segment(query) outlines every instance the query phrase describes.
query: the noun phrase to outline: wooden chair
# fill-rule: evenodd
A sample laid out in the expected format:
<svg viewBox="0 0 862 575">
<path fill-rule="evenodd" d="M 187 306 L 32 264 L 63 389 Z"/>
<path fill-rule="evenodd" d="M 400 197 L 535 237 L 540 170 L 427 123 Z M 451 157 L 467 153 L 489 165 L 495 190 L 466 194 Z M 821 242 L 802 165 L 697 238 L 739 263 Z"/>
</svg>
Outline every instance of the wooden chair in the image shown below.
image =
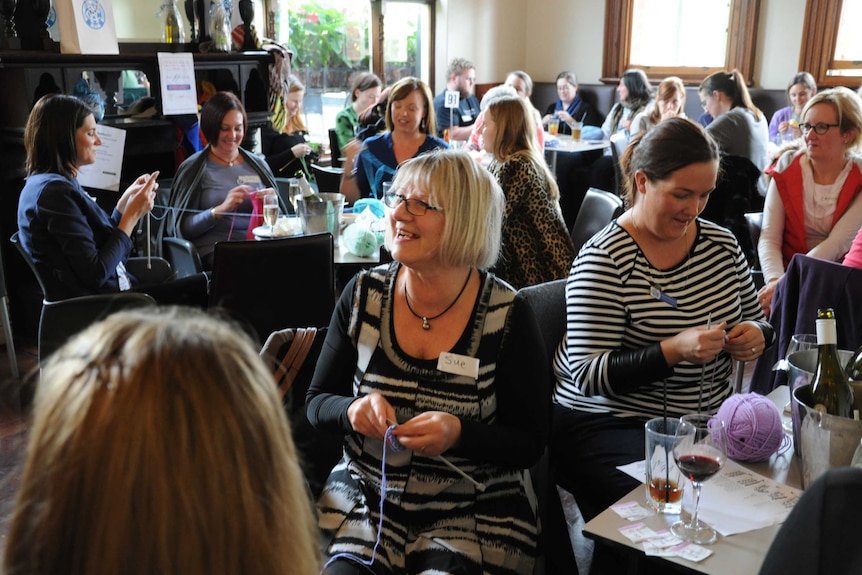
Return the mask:
<svg viewBox="0 0 862 575">
<path fill-rule="evenodd" d="M 209 301 L 210 309 L 220 308 L 239 321 L 249 326 L 262 343 L 272 332 L 291 327 L 323 327 L 328 326 L 335 303 L 334 251 L 332 234 L 325 233 L 272 239 L 265 241 L 248 241 L 216 242 L 214 250 L 214 259 Z"/>
<path fill-rule="evenodd" d="M 38 331 L 38 349 L 40 365 L 52 353 L 61 346 L 70 338 L 90 325 L 119 310 L 151 306 L 157 306 L 155 299 L 146 294 L 134 292 L 125 292 L 82 296 L 59 300 L 51 299 L 51 294 L 35 263 L 19 241 L 18 232 L 12 235 L 11 240 L 30 268 L 37 280 L 43 293 L 43 302 Z"/>
<path fill-rule="evenodd" d="M 622 214 L 624 208 L 623 202 L 619 197 L 612 193 L 594 188 L 589 188 L 587 191 L 571 230 L 571 235 L 576 252 L 597 232 L 603 228 L 615 218 Z"/>
</svg>

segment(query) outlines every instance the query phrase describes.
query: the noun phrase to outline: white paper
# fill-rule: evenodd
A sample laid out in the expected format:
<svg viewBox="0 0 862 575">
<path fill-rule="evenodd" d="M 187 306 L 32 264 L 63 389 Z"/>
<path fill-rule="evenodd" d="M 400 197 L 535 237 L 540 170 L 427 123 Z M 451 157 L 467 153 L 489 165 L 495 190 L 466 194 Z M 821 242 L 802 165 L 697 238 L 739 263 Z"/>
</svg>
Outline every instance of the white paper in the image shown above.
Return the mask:
<svg viewBox="0 0 862 575">
<path fill-rule="evenodd" d="M 191 53 L 161 53 L 157 53 L 160 71 L 161 96 L 162 106 L 162 115 L 197 114 L 197 98 L 193 56 Z"/>
<path fill-rule="evenodd" d="M 97 124 L 96 131 L 103 144 L 96 147 L 96 163 L 79 167 L 77 179 L 81 185 L 92 188 L 106 190 L 119 191 L 126 134 L 125 130 L 106 125 Z"/>
<path fill-rule="evenodd" d="M 801 495 L 802 491 L 781 483 L 749 470 L 729 458 L 720 472 L 708 480 L 703 485 L 699 508 L 699 518 L 725 536 L 758 529 L 783 522 Z M 619 470 L 642 482 L 645 478 L 645 462 L 641 461 L 618 467 Z M 688 512 L 692 511 L 694 490 L 689 483 L 685 489 L 683 507 Z"/>
</svg>

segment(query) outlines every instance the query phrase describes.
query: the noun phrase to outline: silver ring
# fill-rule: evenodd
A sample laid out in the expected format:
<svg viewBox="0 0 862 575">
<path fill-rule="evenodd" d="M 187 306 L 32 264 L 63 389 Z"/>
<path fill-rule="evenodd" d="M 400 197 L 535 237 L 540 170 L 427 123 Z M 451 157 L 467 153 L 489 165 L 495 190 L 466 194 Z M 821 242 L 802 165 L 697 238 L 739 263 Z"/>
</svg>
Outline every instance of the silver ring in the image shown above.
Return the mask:
<svg viewBox="0 0 862 575">
<path fill-rule="evenodd" d="M 751 348 L 751 353 L 754 353 L 752 354 L 756 353 L 756 348 L 754 347 Z"/>
</svg>

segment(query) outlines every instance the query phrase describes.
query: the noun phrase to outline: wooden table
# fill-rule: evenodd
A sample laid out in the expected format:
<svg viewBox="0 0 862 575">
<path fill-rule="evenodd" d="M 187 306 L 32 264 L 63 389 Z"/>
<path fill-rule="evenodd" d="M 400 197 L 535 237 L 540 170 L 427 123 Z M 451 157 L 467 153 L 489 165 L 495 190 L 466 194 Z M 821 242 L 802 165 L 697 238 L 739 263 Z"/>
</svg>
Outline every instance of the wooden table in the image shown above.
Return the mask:
<svg viewBox="0 0 862 575">
<path fill-rule="evenodd" d="M 574 141 L 571 135 L 562 135 L 552 136 L 546 133 L 544 150 L 549 159 L 550 170 L 556 174 L 557 162 L 557 155 L 560 153 L 571 154 L 597 150 L 602 150 L 610 147 L 610 141 L 606 140 L 582 140 Z"/>
<path fill-rule="evenodd" d="M 642 545 L 633 543 L 619 532 L 618 528 L 631 524 L 608 508 L 584 526 L 583 532 L 599 544 L 608 545 L 630 556 L 630 572 L 635 574 L 645 561 L 661 564 L 668 572 L 685 573 L 704 573 L 714 575 L 745 575 L 757 573 L 769 548 L 781 525 L 773 525 L 765 528 L 725 537 L 720 535 L 717 542 L 707 547 L 715 553 L 698 563 L 677 558 L 651 557 L 647 558 L 643 551 Z M 744 467 L 780 482 L 801 489 L 801 466 L 791 447 L 761 463 L 743 463 Z M 640 520 L 655 531 L 667 529 L 679 519 L 679 515 L 662 515 L 656 514 Z M 782 386 L 769 395 L 781 412 L 784 420 L 790 418 L 782 412 L 789 397 L 787 386 Z M 634 501 L 646 507 L 645 489 L 642 484 L 618 501 L 623 502 Z"/>
</svg>

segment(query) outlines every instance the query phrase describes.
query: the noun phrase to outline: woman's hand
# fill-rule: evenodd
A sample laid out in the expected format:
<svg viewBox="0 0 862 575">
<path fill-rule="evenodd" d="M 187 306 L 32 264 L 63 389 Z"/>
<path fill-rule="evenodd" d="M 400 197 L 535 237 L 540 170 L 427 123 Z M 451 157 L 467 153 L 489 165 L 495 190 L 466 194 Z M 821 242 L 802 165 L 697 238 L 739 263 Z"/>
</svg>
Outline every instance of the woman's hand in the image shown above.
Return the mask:
<svg viewBox="0 0 862 575">
<path fill-rule="evenodd" d="M 383 441 L 386 432 L 391 423 L 396 421 L 394 410 L 387 400 L 377 391 L 359 398 L 351 403 L 347 413 L 349 422 L 355 431 L 365 436 Z"/>
<path fill-rule="evenodd" d="M 159 188 L 156 179 L 161 172 L 157 171 L 150 174 L 142 174 L 126 189 L 118 201 L 115 209 L 122 214 L 125 213 L 127 204 L 130 198 L 144 187 L 145 187 L 151 178 L 153 182 L 153 191 Z"/>
<path fill-rule="evenodd" d="M 684 361 L 695 364 L 704 364 L 711 360 L 725 347 L 725 333 L 726 321 L 707 329 L 706 326 L 687 329 L 673 337 L 661 342 L 661 347 L 667 362 L 669 366 L 673 366 Z"/>
<path fill-rule="evenodd" d="M 131 237 L 137 222 L 152 210 L 155 197 L 155 190 L 157 186 L 156 179 L 158 171 L 148 176 L 141 176 L 126 190 L 117 205 L 117 210 L 123 214 L 117 227 Z M 145 178 L 142 183 L 141 178 Z"/>
<path fill-rule="evenodd" d="M 778 128 L 778 132 L 783 135 L 787 132 L 787 130 L 791 127 L 789 121 L 784 121 L 779 123 Z"/>
<path fill-rule="evenodd" d="M 295 158 L 303 158 L 310 154 L 312 150 L 310 146 L 306 143 L 299 143 L 290 148 Z"/>
<path fill-rule="evenodd" d="M 746 321 L 735 326 L 728 331 L 725 339 L 724 350 L 730 354 L 731 358 L 737 361 L 750 361 L 759 357 L 763 352 L 765 348 L 765 340 L 762 331 L 756 322 Z"/>
<path fill-rule="evenodd" d="M 227 213 L 234 212 L 239 205 L 251 194 L 258 191 L 248 185 L 240 185 L 229 190 L 224 200 L 219 205 L 212 207 L 212 212 L 215 217 L 220 217 Z"/>
<path fill-rule="evenodd" d="M 440 455 L 458 444 L 461 432 L 461 421 L 455 416 L 444 412 L 432 411 L 422 413 L 399 425 L 391 432 L 401 444 L 410 449 L 425 456 L 434 457 Z"/>
<path fill-rule="evenodd" d="M 758 292 L 757 297 L 765 316 L 769 318 L 771 311 L 771 305 L 775 289 L 780 278 L 779 276 L 775 278 L 772 278 L 766 282 L 764 286 Z"/>
<path fill-rule="evenodd" d="M 575 122 L 574 118 L 567 112 L 563 110 L 559 110 L 561 111 L 556 112 L 556 116 L 563 122 L 567 124 L 571 124 Z"/>
</svg>

